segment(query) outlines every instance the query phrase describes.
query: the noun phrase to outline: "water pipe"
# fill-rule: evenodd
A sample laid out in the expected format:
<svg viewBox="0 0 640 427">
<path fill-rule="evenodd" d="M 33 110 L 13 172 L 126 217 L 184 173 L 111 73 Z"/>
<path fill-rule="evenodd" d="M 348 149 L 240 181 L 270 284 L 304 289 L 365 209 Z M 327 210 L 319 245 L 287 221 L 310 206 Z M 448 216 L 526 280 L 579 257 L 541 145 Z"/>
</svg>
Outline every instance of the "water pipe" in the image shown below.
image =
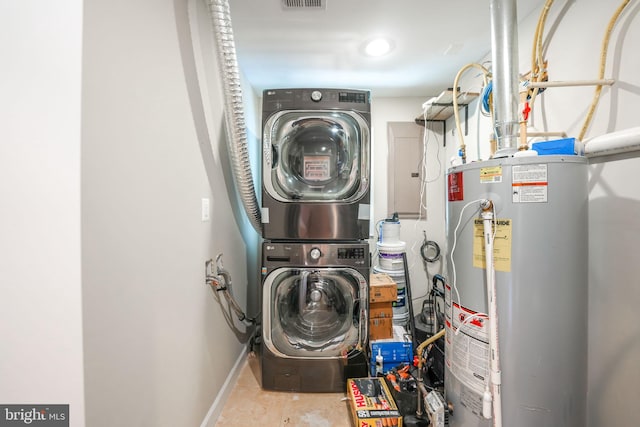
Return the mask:
<svg viewBox="0 0 640 427">
<path fill-rule="evenodd" d="M 488 404 L 492 401 L 493 415 L 493 423 L 494 427 L 502 427 L 502 421 L 501 376 L 500 364 L 497 297 L 497 290 L 495 276 L 493 249 L 494 235 L 493 227 L 494 213 L 494 206 L 491 200 L 484 200 L 481 204 L 482 209 L 481 216 L 483 223 L 485 252 L 487 292 L 489 321 L 489 337 L 490 353 L 489 355 L 491 392 L 489 396 L 486 391 L 483 400 L 484 406 L 483 411 L 486 417 Z"/>
</svg>

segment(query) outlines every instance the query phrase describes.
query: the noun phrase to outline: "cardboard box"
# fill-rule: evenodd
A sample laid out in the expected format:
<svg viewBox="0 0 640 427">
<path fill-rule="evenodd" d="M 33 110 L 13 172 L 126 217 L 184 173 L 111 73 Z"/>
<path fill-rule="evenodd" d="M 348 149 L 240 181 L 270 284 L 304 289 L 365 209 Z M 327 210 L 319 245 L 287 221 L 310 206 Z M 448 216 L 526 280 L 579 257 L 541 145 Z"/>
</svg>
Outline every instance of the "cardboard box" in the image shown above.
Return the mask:
<svg viewBox="0 0 640 427">
<path fill-rule="evenodd" d="M 392 302 L 378 302 L 376 303 L 370 303 L 369 308 L 369 318 L 393 318 L 393 309 Z"/>
<path fill-rule="evenodd" d="M 355 427 L 369 427 L 386 426 L 401 427 L 403 419 L 391 394 L 383 378 L 358 378 L 347 380 L 347 391 L 352 418 Z"/>
<path fill-rule="evenodd" d="M 393 318 L 369 318 L 369 340 L 375 340 L 391 338 L 393 337 Z"/>
<path fill-rule="evenodd" d="M 397 301 L 397 284 L 390 276 L 384 273 L 370 274 L 369 303 L 389 302 L 393 302 Z"/>
</svg>

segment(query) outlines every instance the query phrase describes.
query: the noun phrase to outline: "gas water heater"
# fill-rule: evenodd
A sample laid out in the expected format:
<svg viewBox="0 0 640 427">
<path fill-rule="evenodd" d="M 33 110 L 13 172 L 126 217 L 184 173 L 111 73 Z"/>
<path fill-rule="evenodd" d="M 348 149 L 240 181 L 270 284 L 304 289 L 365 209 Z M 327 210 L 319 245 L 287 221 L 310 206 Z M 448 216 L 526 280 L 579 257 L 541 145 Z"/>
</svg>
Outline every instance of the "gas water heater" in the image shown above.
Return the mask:
<svg viewBox="0 0 640 427">
<path fill-rule="evenodd" d="M 549 156 L 504 158 L 456 166 L 448 171 L 447 235 L 449 256 L 447 261 L 449 278 L 446 288 L 445 398 L 452 406 L 449 426 L 491 426 L 496 414 L 483 409 L 491 376 L 489 366 L 489 328 L 483 226 L 480 214 L 482 201 L 490 200 L 493 204 L 493 244 L 499 339 L 502 425 L 511 427 L 572 426 L 581 427 L 586 425 L 587 323 L 587 228 L 588 212 L 587 161 L 582 156 Z"/>
</svg>

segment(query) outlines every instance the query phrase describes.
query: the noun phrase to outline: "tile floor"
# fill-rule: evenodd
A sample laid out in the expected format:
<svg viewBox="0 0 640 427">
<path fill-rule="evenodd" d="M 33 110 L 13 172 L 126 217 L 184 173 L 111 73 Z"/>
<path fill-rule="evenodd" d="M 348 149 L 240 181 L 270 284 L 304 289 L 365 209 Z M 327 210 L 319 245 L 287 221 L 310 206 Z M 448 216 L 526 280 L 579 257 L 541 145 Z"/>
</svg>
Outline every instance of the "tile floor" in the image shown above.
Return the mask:
<svg viewBox="0 0 640 427">
<path fill-rule="evenodd" d="M 258 425 L 266 427 L 351 427 L 351 422 L 346 393 L 302 393 L 267 391 L 261 389 L 259 379 L 259 361 L 255 355 L 250 354 L 246 360 L 236 383 L 215 425 L 217 427 L 245 427 L 249 425 Z"/>
</svg>

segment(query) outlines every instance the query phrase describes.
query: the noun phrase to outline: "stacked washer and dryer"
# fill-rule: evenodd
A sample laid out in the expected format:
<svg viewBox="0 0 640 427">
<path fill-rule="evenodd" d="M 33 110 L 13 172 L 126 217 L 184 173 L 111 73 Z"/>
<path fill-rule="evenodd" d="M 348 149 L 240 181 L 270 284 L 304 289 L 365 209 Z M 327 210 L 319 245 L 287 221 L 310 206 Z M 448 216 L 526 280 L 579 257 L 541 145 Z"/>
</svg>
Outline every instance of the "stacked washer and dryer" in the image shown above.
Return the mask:
<svg viewBox="0 0 640 427">
<path fill-rule="evenodd" d="M 344 390 L 347 377 L 367 376 L 366 350 L 368 333 L 367 324 L 370 253 L 368 244 L 370 216 L 370 97 L 369 91 L 325 89 L 278 89 L 264 91 L 262 114 L 262 215 L 264 240 L 262 251 L 262 343 L 260 351 L 263 389 L 305 392 L 338 392 Z"/>
</svg>

